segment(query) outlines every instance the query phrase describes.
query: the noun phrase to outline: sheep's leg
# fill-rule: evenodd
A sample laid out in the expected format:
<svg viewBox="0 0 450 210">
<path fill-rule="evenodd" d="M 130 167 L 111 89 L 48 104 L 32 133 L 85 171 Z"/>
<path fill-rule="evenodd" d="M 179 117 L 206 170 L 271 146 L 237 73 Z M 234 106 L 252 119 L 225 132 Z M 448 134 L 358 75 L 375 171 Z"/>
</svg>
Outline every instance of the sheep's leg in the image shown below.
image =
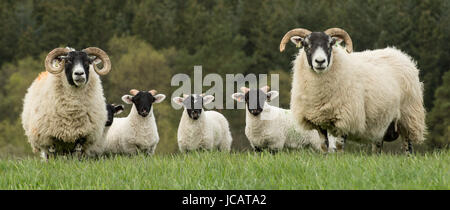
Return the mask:
<svg viewBox="0 0 450 210">
<path fill-rule="evenodd" d="M 76 143 L 74 150 L 74 152 L 75 156 L 79 159 L 81 159 L 83 151 L 83 148 L 81 143 Z"/>
<path fill-rule="evenodd" d="M 156 147 L 154 144 L 153 146 L 151 146 L 146 150 L 145 154 L 149 156 L 153 155 L 155 151 Z"/>
<path fill-rule="evenodd" d="M 412 155 L 413 153 L 413 147 L 411 141 L 409 139 L 405 138 L 404 142 L 403 140 L 403 146 L 402 144 L 403 149 L 407 155 Z"/>
<path fill-rule="evenodd" d="M 383 145 L 383 140 L 379 142 L 372 143 L 372 152 L 377 154 L 381 154 Z"/>
<path fill-rule="evenodd" d="M 344 135 L 340 137 L 336 137 L 336 148 L 337 152 L 344 152 L 345 145 L 347 136 L 345 135 Z"/>
<path fill-rule="evenodd" d="M 49 157 L 48 153 L 44 152 L 46 151 L 41 151 L 40 155 L 42 159 L 42 161 L 48 162 Z"/>
<path fill-rule="evenodd" d="M 328 130 L 319 128 L 319 135 L 321 139 L 324 139 L 324 141 L 321 145 L 322 152 L 326 153 L 328 152 L 329 144 L 328 136 L 327 131 Z"/>
</svg>

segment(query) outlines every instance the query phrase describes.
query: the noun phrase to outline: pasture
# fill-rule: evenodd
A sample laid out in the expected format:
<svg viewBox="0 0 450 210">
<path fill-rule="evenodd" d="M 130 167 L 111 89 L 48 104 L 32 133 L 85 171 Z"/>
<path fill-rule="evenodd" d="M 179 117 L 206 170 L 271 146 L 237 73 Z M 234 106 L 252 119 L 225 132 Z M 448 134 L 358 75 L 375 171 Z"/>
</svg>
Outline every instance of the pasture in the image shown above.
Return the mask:
<svg viewBox="0 0 450 210">
<path fill-rule="evenodd" d="M 386 153 L 379 155 L 367 154 L 363 152 L 352 152 L 336 154 L 318 154 L 307 150 L 280 152 L 276 154 L 248 152 L 234 152 L 230 154 L 219 152 L 194 152 L 186 154 L 157 155 L 151 156 L 140 155 L 134 156 L 116 156 L 105 158 L 80 160 L 76 159 L 61 157 L 44 162 L 37 158 L 30 157 L 23 159 L 6 159 L 0 160 L 0 189 L 189 189 L 286 189 L 290 190 L 315 189 L 450 189 L 450 151 L 444 151 L 420 154 L 410 156 Z"/>
</svg>

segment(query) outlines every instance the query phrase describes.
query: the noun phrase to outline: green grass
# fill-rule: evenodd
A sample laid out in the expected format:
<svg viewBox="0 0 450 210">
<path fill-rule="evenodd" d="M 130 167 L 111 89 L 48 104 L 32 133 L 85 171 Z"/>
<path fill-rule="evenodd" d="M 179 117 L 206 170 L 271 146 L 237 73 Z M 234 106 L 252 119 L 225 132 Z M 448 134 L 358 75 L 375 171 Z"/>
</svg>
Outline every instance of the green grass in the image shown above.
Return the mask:
<svg viewBox="0 0 450 210">
<path fill-rule="evenodd" d="M 53 159 L 46 163 L 37 158 L 31 158 L 20 160 L 0 160 L 0 189 L 450 189 L 450 151 L 421 154 L 411 156 L 387 154 L 375 155 L 360 153 L 330 154 L 326 155 L 305 151 L 298 152 L 281 152 L 277 154 L 247 152 L 230 154 L 218 152 L 196 152 L 188 154 L 164 155 L 157 155 L 150 157 L 140 155 L 132 157 L 124 156 L 117 156 L 109 158 L 91 159 L 80 161 L 68 158 Z"/>
</svg>

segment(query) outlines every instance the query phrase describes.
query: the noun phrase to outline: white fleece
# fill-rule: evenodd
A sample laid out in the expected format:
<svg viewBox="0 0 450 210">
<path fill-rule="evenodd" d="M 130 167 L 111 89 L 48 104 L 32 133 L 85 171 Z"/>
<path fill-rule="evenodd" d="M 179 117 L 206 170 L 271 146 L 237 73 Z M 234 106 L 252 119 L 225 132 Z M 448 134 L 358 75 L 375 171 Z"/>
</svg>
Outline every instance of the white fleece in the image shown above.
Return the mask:
<svg viewBox="0 0 450 210">
<path fill-rule="evenodd" d="M 317 131 L 315 130 L 305 130 L 298 125 L 292 115 L 291 111 L 273 106 L 272 106 L 265 102 L 262 113 L 257 116 L 252 115 L 246 108 L 246 120 L 245 133 L 252 147 L 267 148 L 274 150 L 280 150 L 284 148 L 289 148 L 293 149 L 302 148 L 308 145 L 319 151 L 323 151 L 321 145 L 322 147 L 325 142 L 321 140 Z"/>
<path fill-rule="evenodd" d="M 179 150 L 183 152 L 201 149 L 209 150 L 218 149 L 222 151 L 230 151 L 231 149 L 232 137 L 229 128 L 228 122 L 224 116 L 218 112 L 214 111 L 203 111 L 200 115 L 199 119 L 195 120 L 191 119 L 188 115 L 186 109 L 185 109 L 182 115 L 178 129 L 178 142 Z"/>
<path fill-rule="evenodd" d="M 414 61 L 406 54 L 394 48 L 388 48 L 370 51 L 347 53 L 344 49 L 334 47 L 332 53 L 332 64 L 327 72 L 319 74 L 311 70 L 303 50 L 301 50 L 294 61 L 291 97 L 291 109 L 296 120 L 305 128 L 311 129 L 320 127 L 329 131 L 335 136 L 350 135 L 373 142 L 381 142 L 385 132 L 392 121 L 398 120 L 399 131 L 404 140 L 408 139 L 415 143 L 422 143 L 426 132 L 425 119 L 425 110 L 423 104 L 423 83 L 419 81 L 419 72 Z"/>
<path fill-rule="evenodd" d="M 115 118 L 106 135 L 103 152 L 105 153 L 122 154 L 135 154 L 140 151 L 150 154 L 154 154 L 157 145 L 159 141 L 159 137 L 155 117 L 153 113 L 153 108 L 152 106 L 148 117 L 143 117 L 139 115 L 134 103 L 129 114 L 126 118 Z"/>
<path fill-rule="evenodd" d="M 98 143 L 103 140 L 102 136 L 107 118 L 106 104 L 101 83 L 99 76 L 93 69 L 91 64 L 89 70 L 90 71 L 88 83 L 82 87 L 74 87 L 68 84 L 64 71 L 55 75 L 47 72 L 43 72 L 34 81 L 28 89 L 24 99 L 24 105 L 21 117 L 24 130 L 30 144 L 34 152 L 44 152 L 48 153 L 48 149 L 52 146 L 55 138 L 61 141 L 74 144 L 77 139 L 86 138 L 86 142 L 83 146 L 83 150 L 89 155 L 95 153 Z"/>
</svg>

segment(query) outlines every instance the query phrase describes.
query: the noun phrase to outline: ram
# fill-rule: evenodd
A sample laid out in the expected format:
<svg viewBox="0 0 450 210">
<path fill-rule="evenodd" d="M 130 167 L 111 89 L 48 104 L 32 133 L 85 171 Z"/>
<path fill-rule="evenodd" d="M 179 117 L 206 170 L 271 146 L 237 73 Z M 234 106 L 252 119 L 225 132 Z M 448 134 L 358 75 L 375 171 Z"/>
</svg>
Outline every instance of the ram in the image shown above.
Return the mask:
<svg viewBox="0 0 450 210">
<path fill-rule="evenodd" d="M 301 125 L 309 129 L 317 129 L 323 134 L 330 132 L 335 136 L 351 136 L 371 142 L 382 147 L 383 140 L 393 141 L 400 135 L 403 140 L 403 148 L 408 153 L 412 153 L 412 143 L 422 143 L 425 139 L 426 130 L 425 121 L 425 110 L 423 104 L 423 84 L 419 79 L 419 72 L 412 58 L 399 50 L 389 47 L 384 49 L 368 50 L 361 52 L 352 52 L 352 41 L 347 32 L 338 28 L 332 28 L 322 32 L 312 32 L 306 29 L 298 28 L 287 32 L 280 43 L 280 51 L 284 51 L 286 43 L 290 40 L 301 49 L 293 63 L 293 77 L 291 95 L 291 108 L 294 116 Z M 336 47 L 342 39 L 346 48 Z M 324 139 L 327 135 L 321 135 Z"/>
<path fill-rule="evenodd" d="M 144 91 L 140 91 L 133 89 L 129 91 L 131 95 L 125 95 L 121 97 L 123 101 L 128 104 L 132 104 L 132 108 L 129 114 L 126 118 L 114 118 L 112 125 L 110 127 L 105 140 L 103 148 L 103 153 L 110 154 L 137 154 L 139 151 L 149 155 L 154 154 L 157 145 L 159 141 L 159 136 L 156 121 L 153 112 L 153 104 L 162 102 L 165 98 L 165 94 L 156 94 L 157 90 Z"/>
<path fill-rule="evenodd" d="M 232 138 L 229 127 L 229 123 L 223 115 L 215 111 L 204 111 L 202 106 L 210 103 L 214 100 L 214 96 L 206 95 L 191 94 L 193 95 L 184 95 L 184 97 L 174 97 L 173 101 L 178 104 L 184 107 L 184 108 L 178 129 L 178 145 L 181 152 L 185 152 L 199 149 L 210 150 L 217 149 L 223 151 L 230 151 L 231 148 Z"/>
<path fill-rule="evenodd" d="M 279 108 L 271 105 L 267 103 L 279 96 L 277 91 L 269 91 L 269 86 L 265 86 L 259 89 L 251 89 L 244 87 L 241 88 L 241 92 L 235 93 L 231 97 L 239 102 L 245 102 L 246 106 L 246 120 L 245 133 L 253 149 L 260 151 L 264 149 L 268 149 L 271 151 L 278 151 L 284 149 L 282 148 L 294 149 L 302 148 L 309 145 L 317 151 L 327 152 L 328 148 L 325 143 L 320 137 L 316 130 L 311 130 L 307 131 L 297 124 L 290 110 Z M 329 150 L 333 151 L 332 146 Z M 335 138 L 331 136 L 328 138 Z"/>
<path fill-rule="evenodd" d="M 106 105 L 101 82 L 99 75 L 106 75 L 111 69 L 111 63 L 107 54 L 99 48 L 90 47 L 78 52 L 71 48 L 56 48 L 49 53 L 45 60 L 45 66 L 46 72 L 41 73 L 30 86 L 25 96 L 23 111 L 21 117 L 24 130 L 34 152 L 40 152 L 43 158 L 47 159 L 49 155 L 75 153 L 88 155 L 96 149 L 94 145 L 103 140 L 103 133 L 107 119 Z M 103 64 L 102 69 L 96 66 L 100 60 Z"/>
</svg>

